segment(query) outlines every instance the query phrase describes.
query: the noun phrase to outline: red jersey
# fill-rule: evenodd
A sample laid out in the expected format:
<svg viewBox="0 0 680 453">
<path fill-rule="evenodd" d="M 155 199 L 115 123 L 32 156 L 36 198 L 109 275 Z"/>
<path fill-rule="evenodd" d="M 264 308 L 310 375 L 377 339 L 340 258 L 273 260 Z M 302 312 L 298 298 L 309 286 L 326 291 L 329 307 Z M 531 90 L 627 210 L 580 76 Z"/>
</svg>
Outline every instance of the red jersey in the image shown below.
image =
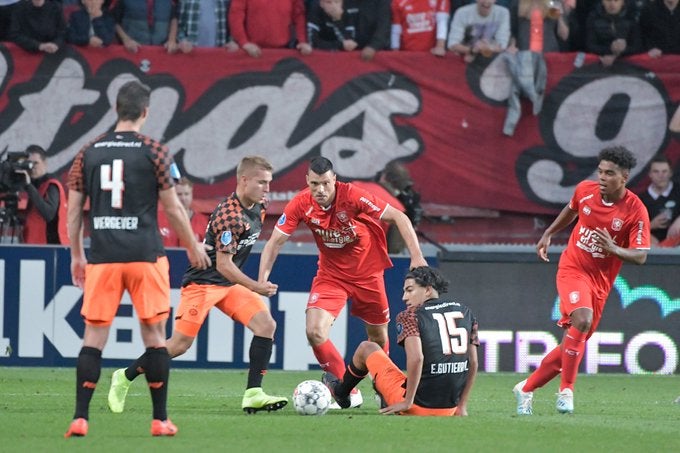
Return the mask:
<svg viewBox="0 0 680 453">
<path fill-rule="evenodd" d="M 302 190 L 288 203 L 275 228 L 289 237 L 301 222 L 306 224 L 312 232 L 320 252 L 319 263 L 319 273 L 325 273 L 332 277 L 355 281 L 359 278 L 381 272 L 392 265 L 388 255 L 385 235 L 378 222 L 389 205 L 384 201 L 363 190 L 348 183 L 337 182 L 335 199 L 329 208 L 323 209 L 313 198 L 309 188 Z"/>
<path fill-rule="evenodd" d="M 402 26 L 400 49 L 411 51 L 428 51 L 434 47 L 436 43 L 436 29 L 437 25 L 436 18 L 436 13 L 444 13 L 448 15 L 450 10 L 450 4 L 449 0 L 392 0 L 392 24 Z"/>
<path fill-rule="evenodd" d="M 598 227 L 608 231 L 618 246 L 645 250 L 650 248 L 650 223 L 646 207 L 634 193 L 627 189 L 622 199 L 614 203 L 608 203 L 603 201 L 597 181 L 585 181 L 578 184 L 569 205 L 570 209 L 578 212 L 578 220 L 569 238 L 569 242 L 560 259 L 559 271 L 574 273 L 587 276 L 596 288 L 608 294 L 623 262 L 617 257 L 607 253 L 597 246 L 592 236 Z"/>
</svg>

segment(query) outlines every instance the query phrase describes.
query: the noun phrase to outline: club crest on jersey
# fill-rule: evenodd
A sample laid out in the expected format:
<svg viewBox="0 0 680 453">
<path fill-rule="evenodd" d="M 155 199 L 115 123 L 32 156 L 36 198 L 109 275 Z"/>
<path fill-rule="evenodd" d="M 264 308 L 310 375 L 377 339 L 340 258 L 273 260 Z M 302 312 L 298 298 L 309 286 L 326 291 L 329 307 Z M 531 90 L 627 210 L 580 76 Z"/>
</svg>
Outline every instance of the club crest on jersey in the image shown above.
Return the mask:
<svg viewBox="0 0 680 453">
<path fill-rule="evenodd" d="M 623 225 L 623 220 L 622 220 L 618 218 L 614 218 L 612 221 L 612 225 L 611 226 L 613 231 L 620 231 Z"/>
<path fill-rule="evenodd" d="M 317 293 L 311 293 L 309 299 L 309 304 L 313 304 L 317 302 L 319 298 L 319 294 Z"/>
<path fill-rule="evenodd" d="M 277 225 L 281 226 L 285 224 L 286 220 L 286 216 L 284 212 L 279 218 L 277 222 Z"/>
<path fill-rule="evenodd" d="M 229 245 L 232 241 L 232 235 L 231 231 L 225 231 L 221 234 L 220 238 L 220 242 L 224 245 Z"/>
<path fill-rule="evenodd" d="M 583 207 L 583 213 L 586 215 L 590 215 L 591 211 L 591 208 L 587 205 Z"/>
<path fill-rule="evenodd" d="M 580 300 L 580 292 L 578 291 L 574 291 L 570 293 L 569 294 L 569 300 L 571 304 L 575 304 L 579 302 Z"/>
<path fill-rule="evenodd" d="M 342 212 L 338 212 L 336 215 L 339 221 L 343 223 L 347 223 L 349 220 L 347 213 L 344 211 L 340 211 Z"/>
<path fill-rule="evenodd" d="M 402 323 L 397 323 L 396 326 L 397 335 L 401 335 L 402 331 L 403 333 L 404 328 Z"/>
</svg>

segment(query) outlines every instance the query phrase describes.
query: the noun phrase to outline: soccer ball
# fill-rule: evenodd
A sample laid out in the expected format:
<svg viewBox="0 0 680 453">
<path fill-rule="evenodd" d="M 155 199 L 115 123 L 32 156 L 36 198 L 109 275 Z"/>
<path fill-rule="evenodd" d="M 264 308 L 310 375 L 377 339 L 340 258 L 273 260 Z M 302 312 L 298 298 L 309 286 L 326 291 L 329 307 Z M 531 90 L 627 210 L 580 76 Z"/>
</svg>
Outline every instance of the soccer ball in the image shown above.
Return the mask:
<svg viewBox="0 0 680 453">
<path fill-rule="evenodd" d="M 298 414 L 305 415 L 324 415 L 328 410 L 332 402 L 332 397 L 330 391 L 322 382 L 315 380 L 306 380 L 297 385 L 293 393 L 293 404 Z"/>
</svg>

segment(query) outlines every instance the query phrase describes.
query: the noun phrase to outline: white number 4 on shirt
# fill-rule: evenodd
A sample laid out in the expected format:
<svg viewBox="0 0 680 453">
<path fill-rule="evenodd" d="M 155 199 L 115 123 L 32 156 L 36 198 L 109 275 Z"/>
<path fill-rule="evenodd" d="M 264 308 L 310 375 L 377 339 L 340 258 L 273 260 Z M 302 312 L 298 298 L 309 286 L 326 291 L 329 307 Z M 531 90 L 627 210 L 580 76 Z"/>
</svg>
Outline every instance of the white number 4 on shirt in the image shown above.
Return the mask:
<svg viewBox="0 0 680 453">
<path fill-rule="evenodd" d="M 123 192 L 125 188 L 123 177 L 123 159 L 114 159 L 111 165 L 105 164 L 100 167 L 100 171 L 101 190 L 111 192 L 111 206 L 118 209 L 122 208 L 123 202 Z"/>
</svg>

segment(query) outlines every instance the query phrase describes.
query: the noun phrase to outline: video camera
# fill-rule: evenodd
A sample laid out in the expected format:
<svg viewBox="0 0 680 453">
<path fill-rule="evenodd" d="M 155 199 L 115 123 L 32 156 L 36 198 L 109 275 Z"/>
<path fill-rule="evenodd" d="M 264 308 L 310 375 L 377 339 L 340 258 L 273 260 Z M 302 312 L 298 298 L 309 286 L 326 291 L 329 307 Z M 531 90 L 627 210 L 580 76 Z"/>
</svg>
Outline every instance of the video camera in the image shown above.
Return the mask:
<svg viewBox="0 0 680 453">
<path fill-rule="evenodd" d="M 33 162 L 29 160 L 29 154 L 23 150 L 18 152 L 7 152 L 4 160 L 0 164 L 0 193 L 17 192 L 24 188 L 26 181 L 25 176 L 17 171 L 24 170 L 30 172 L 34 166 Z"/>
<path fill-rule="evenodd" d="M 415 191 L 410 184 L 397 192 L 396 197 L 403 205 L 405 209 L 405 213 L 412 223 L 414 227 L 417 227 L 422 220 L 424 211 L 420 203 L 421 195 Z"/>
</svg>

